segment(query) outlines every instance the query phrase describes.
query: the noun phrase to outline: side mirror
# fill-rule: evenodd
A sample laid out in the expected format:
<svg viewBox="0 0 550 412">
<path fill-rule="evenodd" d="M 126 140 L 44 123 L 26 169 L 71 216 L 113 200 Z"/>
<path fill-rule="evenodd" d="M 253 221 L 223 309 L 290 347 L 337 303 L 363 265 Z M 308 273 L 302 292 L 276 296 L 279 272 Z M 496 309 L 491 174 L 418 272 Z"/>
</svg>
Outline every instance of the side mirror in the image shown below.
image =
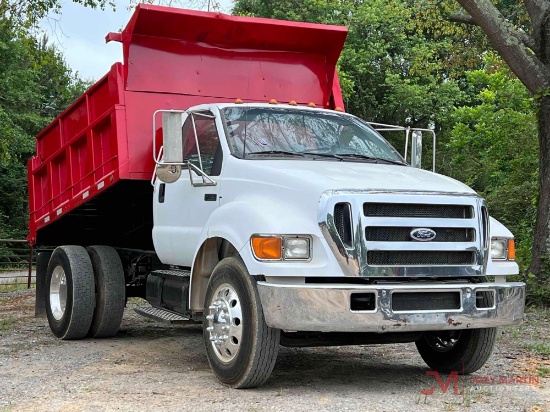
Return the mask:
<svg viewBox="0 0 550 412">
<path fill-rule="evenodd" d="M 182 131 L 182 112 L 162 112 L 163 138 L 163 163 L 183 163 Z"/>
<path fill-rule="evenodd" d="M 411 166 L 417 168 L 421 168 L 422 158 L 422 132 L 417 130 L 412 132 L 411 153 Z"/>
<path fill-rule="evenodd" d="M 178 180 L 181 174 L 182 169 L 181 165 L 171 164 L 157 164 L 156 169 L 156 174 L 159 180 L 165 183 L 172 183 Z"/>
<path fill-rule="evenodd" d="M 157 163 L 156 170 L 157 177 L 164 183 L 171 183 L 176 181 L 180 177 L 182 168 L 181 163 L 183 163 L 182 130 L 182 112 L 162 112 L 163 151 L 163 156 L 162 163 Z"/>
</svg>

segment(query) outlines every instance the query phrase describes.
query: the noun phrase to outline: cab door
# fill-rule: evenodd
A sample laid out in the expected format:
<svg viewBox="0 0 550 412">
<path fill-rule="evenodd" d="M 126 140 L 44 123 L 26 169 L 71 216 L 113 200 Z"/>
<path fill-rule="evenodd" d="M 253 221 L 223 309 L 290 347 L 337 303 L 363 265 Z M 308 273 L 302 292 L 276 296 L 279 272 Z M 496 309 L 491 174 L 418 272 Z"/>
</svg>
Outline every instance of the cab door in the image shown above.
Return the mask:
<svg viewBox="0 0 550 412">
<path fill-rule="evenodd" d="M 213 112 L 209 110 L 188 112 L 184 120 L 182 130 L 182 142 L 184 166 L 179 179 L 172 183 L 163 183 L 156 179 L 153 206 L 154 221 L 153 240 L 158 257 L 163 263 L 184 266 L 191 266 L 200 236 L 210 215 L 219 205 L 219 193 L 221 182 L 221 173 L 223 162 L 223 150 L 220 137 L 223 131 L 218 130 Z"/>
</svg>

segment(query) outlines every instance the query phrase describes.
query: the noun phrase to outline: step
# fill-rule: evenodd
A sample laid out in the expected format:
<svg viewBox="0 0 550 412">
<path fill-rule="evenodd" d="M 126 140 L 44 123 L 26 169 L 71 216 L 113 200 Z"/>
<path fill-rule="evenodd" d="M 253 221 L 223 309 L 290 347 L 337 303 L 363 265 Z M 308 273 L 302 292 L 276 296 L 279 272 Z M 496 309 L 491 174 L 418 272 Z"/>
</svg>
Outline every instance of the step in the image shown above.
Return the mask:
<svg viewBox="0 0 550 412">
<path fill-rule="evenodd" d="M 164 277 L 168 276 L 175 277 L 190 277 L 190 271 L 188 270 L 172 269 L 163 269 L 159 270 L 155 270 L 151 272 L 151 275 L 156 276 Z"/>
<path fill-rule="evenodd" d="M 171 324 L 195 324 L 199 322 L 197 322 L 186 317 L 180 314 L 169 311 L 164 309 L 151 307 L 152 306 L 144 306 L 133 309 L 135 312 L 142 316 L 161 322 L 167 322 Z"/>
</svg>

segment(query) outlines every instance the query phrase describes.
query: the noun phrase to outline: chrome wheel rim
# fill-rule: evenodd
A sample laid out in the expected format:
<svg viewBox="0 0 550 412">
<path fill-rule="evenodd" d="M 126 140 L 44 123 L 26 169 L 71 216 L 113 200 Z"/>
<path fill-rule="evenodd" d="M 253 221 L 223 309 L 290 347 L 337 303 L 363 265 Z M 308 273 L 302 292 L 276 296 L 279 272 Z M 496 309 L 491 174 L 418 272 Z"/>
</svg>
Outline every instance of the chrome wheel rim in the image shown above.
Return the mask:
<svg viewBox="0 0 550 412">
<path fill-rule="evenodd" d="M 63 316 L 66 308 L 67 298 L 67 287 L 66 276 L 64 270 L 61 266 L 57 266 L 53 271 L 50 285 L 50 289 L 49 293 L 50 307 L 53 316 L 58 322 Z"/>
<path fill-rule="evenodd" d="M 208 309 L 209 313 L 206 317 L 208 324 L 207 330 L 210 343 L 216 356 L 221 362 L 226 363 L 230 362 L 234 359 L 238 352 L 241 344 L 243 324 L 242 323 L 242 309 L 239 297 L 234 288 L 228 284 L 222 284 L 216 290 L 213 295 Z"/>
</svg>

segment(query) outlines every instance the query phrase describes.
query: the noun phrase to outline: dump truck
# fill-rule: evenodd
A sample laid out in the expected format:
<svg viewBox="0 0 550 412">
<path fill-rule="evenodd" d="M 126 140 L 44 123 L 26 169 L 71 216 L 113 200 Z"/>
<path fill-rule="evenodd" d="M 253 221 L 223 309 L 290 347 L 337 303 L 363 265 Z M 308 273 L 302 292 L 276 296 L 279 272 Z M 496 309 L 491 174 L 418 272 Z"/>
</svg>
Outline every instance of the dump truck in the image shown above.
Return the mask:
<svg viewBox="0 0 550 412">
<path fill-rule="evenodd" d="M 466 185 L 421 167 L 422 135 L 433 131 L 373 124 L 346 113 L 335 67 L 348 32 L 345 27 L 236 16 L 139 4 L 124 31 L 108 34 L 105 40 L 123 43 L 123 63 L 118 63 L 36 137 L 36 155 L 28 162 L 30 241 L 38 249 L 36 315 L 47 317 L 52 334 L 61 339 L 106 338 L 118 333 L 128 297 L 142 297 L 148 302 L 135 310 L 146 317 L 177 324 L 202 323 L 206 355 L 219 382 L 238 389 L 262 385 L 272 372 L 280 345 L 296 347 L 360 344 L 413 342 L 429 367 L 442 372 L 472 373 L 487 361 L 495 343 L 497 327 L 522 322 L 526 285 L 507 281 L 506 276 L 517 274 L 512 233 L 490 217 L 485 201 Z M 403 130 L 411 154 L 401 155 L 380 133 Z"/>
</svg>

